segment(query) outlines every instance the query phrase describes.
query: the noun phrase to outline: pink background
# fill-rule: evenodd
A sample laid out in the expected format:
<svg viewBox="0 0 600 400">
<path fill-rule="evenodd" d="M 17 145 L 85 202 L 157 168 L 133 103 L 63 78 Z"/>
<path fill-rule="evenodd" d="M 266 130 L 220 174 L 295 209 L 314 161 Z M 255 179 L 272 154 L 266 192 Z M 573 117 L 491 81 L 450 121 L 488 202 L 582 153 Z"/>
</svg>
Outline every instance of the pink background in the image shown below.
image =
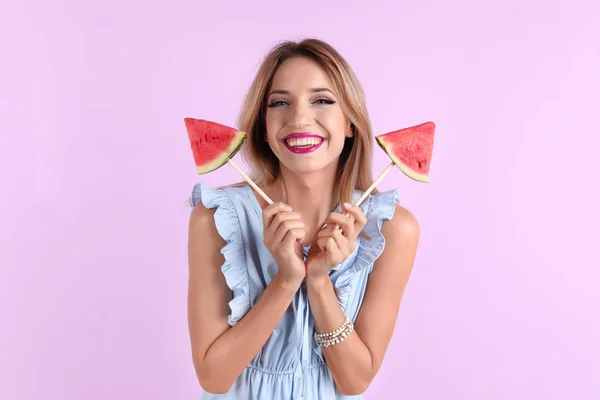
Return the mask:
<svg viewBox="0 0 600 400">
<path fill-rule="evenodd" d="M 0 8 L 1 213 L 0 218 L 0 398 L 9 400 L 197 399 L 201 392 L 192 367 L 186 318 L 188 210 L 182 205 L 197 180 L 214 186 L 240 180 L 229 166 L 202 178 L 196 175 L 183 124 L 185 115 L 233 124 L 244 94 L 263 55 L 279 40 L 315 36 L 328 40 L 348 58 L 364 86 L 376 134 L 431 120 L 438 124 L 430 185 L 419 184 L 393 169 L 379 189 L 401 188 L 402 201 L 421 222 L 422 238 L 414 272 L 404 298 L 395 334 L 384 364 L 365 397 L 369 399 L 600 399 L 600 310 L 599 197 L 600 9 L 598 1 L 394 1 L 355 5 L 345 1 L 312 2 L 114 1 L 4 2 Z M 376 147 L 375 172 L 382 171 L 389 159 Z"/>
</svg>

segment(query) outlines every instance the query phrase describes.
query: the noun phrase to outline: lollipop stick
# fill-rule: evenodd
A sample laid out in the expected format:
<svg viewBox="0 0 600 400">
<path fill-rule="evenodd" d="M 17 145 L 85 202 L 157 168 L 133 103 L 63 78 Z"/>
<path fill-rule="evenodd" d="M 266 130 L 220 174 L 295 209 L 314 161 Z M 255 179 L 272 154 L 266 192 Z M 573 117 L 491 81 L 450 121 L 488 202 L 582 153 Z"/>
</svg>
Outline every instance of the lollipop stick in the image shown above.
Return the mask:
<svg viewBox="0 0 600 400">
<path fill-rule="evenodd" d="M 373 190 L 389 172 L 394 166 L 395 164 L 393 161 L 391 164 L 386 167 L 386 168 L 380 175 L 373 183 L 363 194 L 355 204 L 355 206 L 359 206 Z M 333 229 L 340 229 L 341 231 L 341 227 L 338 224 L 334 224 L 335 228 Z M 352 216 L 351 215 L 348 211 L 345 215 L 348 217 Z M 323 229 L 328 225 L 325 225 L 321 228 Z M 323 248 L 320 250 L 324 250 Z"/>
<path fill-rule="evenodd" d="M 391 164 L 386 167 L 386 168 L 380 175 L 372 184 L 363 194 L 355 204 L 355 206 L 359 206 L 380 182 L 389 172 L 394 166 L 395 164 L 393 161 Z"/>
<path fill-rule="evenodd" d="M 245 174 L 230 158 L 228 162 L 245 180 L 248 184 L 250 184 L 252 188 L 254 188 L 269 205 L 274 203 L 273 202 L 252 180 L 252 179 Z"/>
</svg>

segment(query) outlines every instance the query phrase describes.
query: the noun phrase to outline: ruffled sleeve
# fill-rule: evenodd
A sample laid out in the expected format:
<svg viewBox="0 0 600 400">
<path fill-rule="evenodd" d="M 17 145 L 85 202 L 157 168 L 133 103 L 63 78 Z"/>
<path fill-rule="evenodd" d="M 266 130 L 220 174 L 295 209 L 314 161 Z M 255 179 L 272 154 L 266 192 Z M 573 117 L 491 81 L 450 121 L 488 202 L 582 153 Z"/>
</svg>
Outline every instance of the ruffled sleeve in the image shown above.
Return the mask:
<svg viewBox="0 0 600 400">
<path fill-rule="evenodd" d="M 385 238 L 381 231 L 383 221 L 392 219 L 397 204 L 399 204 L 399 192 L 397 188 L 389 191 L 378 193 L 367 198 L 361 207 L 368 220 L 362 232 L 370 238 L 359 236 L 357 247 L 357 253 L 355 261 L 350 267 L 338 276 L 334 284 L 335 290 L 341 306 L 345 312 L 349 305 L 350 296 L 353 290 L 353 286 L 359 284 L 366 285 L 366 276 L 363 282 L 356 282 L 355 276 L 360 272 L 366 270 L 369 275 L 372 271 L 374 262 L 379 258 L 385 247 Z"/>
<path fill-rule="evenodd" d="M 221 268 L 228 286 L 233 291 L 233 297 L 229 304 L 231 312 L 228 317 L 229 326 L 233 326 L 250 310 L 249 282 L 245 250 L 239 218 L 233 202 L 225 190 L 211 188 L 198 182 L 194 187 L 190 201 L 192 209 L 200 202 L 208 209 L 216 208 L 214 217 L 217 230 L 221 237 L 226 241 L 226 245 L 220 251 L 224 255 L 225 261 Z"/>
</svg>

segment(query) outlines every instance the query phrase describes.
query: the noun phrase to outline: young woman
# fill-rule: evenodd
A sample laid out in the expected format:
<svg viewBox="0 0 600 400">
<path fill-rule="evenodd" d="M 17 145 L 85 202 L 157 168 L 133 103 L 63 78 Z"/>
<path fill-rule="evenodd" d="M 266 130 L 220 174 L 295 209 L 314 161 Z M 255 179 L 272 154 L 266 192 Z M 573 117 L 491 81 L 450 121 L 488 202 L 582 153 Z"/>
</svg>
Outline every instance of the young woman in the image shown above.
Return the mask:
<svg viewBox="0 0 600 400">
<path fill-rule="evenodd" d="M 371 171 L 373 139 L 363 92 L 351 68 L 338 52 L 322 40 L 309 39 L 298 43 L 286 42 L 275 47 L 264 60 L 250 89 L 240 116 L 239 128 L 249 134 L 243 153 L 252 171 L 252 177 L 275 203 L 270 206 L 247 185 L 236 185 L 217 190 L 198 183 L 193 189 L 189 236 L 189 325 L 194 365 L 205 399 L 336 399 L 360 398 L 380 368 L 393 333 L 402 296 L 411 272 L 419 238 L 419 226 L 413 215 L 398 203 L 398 191 L 374 192 L 358 208 L 352 205 L 373 181 Z"/>
</svg>

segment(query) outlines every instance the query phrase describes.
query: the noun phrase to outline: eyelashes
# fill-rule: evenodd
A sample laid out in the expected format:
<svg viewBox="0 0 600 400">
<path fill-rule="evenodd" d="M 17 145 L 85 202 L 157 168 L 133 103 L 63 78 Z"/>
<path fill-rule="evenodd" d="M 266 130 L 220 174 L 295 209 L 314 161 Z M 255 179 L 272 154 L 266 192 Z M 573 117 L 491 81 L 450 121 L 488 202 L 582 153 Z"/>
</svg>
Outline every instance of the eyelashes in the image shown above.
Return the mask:
<svg viewBox="0 0 600 400">
<path fill-rule="evenodd" d="M 315 103 L 320 102 L 324 102 L 319 104 L 329 104 L 327 105 L 335 104 L 335 101 L 328 99 L 319 99 L 314 102 Z"/>
<path fill-rule="evenodd" d="M 329 99 L 323 98 L 322 99 L 318 99 L 313 102 L 312 104 L 323 105 L 331 105 L 337 103 L 334 101 Z M 286 101 L 282 100 L 278 100 L 267 105 L 267 107 L 272 108 L 276 108 L 281 107 L 288 104 Z"/>
<path fill-rule="evenodd" d="M 281 107 L 282 105 L 287 104 L 286 102 L 282 101 L 275 101 L 275 102 L 268 104 L 267 107 L 272 108 Z M 282 104 L 283 102 L 284 104 Z"/>
</svg>

